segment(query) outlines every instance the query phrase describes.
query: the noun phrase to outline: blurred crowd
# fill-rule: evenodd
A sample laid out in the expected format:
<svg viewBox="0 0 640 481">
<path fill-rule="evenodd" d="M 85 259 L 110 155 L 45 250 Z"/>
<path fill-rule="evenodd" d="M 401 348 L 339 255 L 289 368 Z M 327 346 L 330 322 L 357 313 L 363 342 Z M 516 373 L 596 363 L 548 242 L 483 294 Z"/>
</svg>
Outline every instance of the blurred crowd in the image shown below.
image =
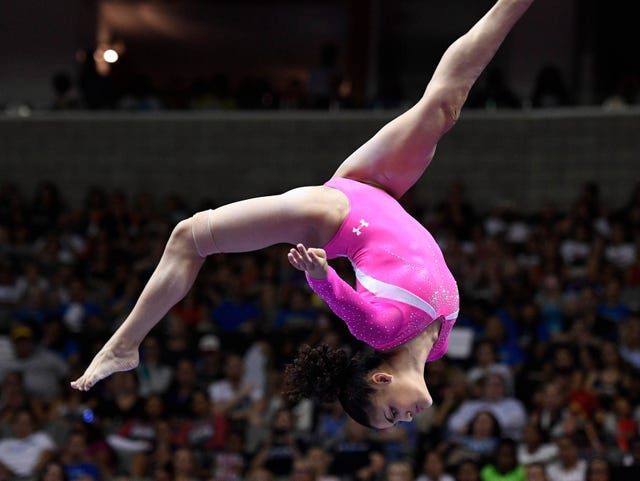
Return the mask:
<svg viewBox="0 0 640 481">
<path fill-rule="evenodd" d="M 0 190 L 0 480 L 174 481 L 599 481 L 640 480 L 640 183 L 624 205 L 605 205 L 596 183 L 584 185 L 566 211 L 547 204 L 528 214 L 506 203 L 481 212 L 458 184 L 437 204 L 423 207 L 406 196 L 405 207 L 429 229 L 440 244 L 460 287 L 461 309 L 448 357 L 426 366 L 426 379 L 435 403 L 412 422 L 382 431 L 369 430 L 349 420 L 338 404 L 322 405 L 306 400 L 291 406 L 282 396 L 282 370 L 302 343 L 357 347 L 343 325 L 309 289 L 303 275 L 289 266 L 284 245 L 253 253 L 209 257 L 190 293 L 168 313 L 142 344 L 137 369 L 113 375 L 85 393 L 68 387 L 127 315 L 159 259 L 173 225 L 202 207 L 186 205 L 179 197 L 88 188 L 83 205 L 69 205 L 54 183 L 43 182 L 32 196 L 7 181 Z M 333 265 L 345 279 L 354 279 L 349 264 L 338 262 Z"/>
<path fill-rule="evenodd" d="M 323 48 L 318 63 L 310 68 L 306 74 L 279 79 L 256 75 L 233 79 L 223 72 L 188 80 L 174 80 L 171 84 L 159 86 L 154 84 L 151 76 L 141 73 L 120 74 L 98 73 L 91 54 L 74 79 L 68 72 L 57 72 L 52 79 L 53 99 L 49 108 L 57 111 L 78 109 L 134 111 L 188 110 L 203 111 L 236 110 L 288 110 L 396 109 L 409 107 L 413 103 L 418 92 L 404 92 L 398 78 L 381 81 L 377 92 L 369 98 L 363 98 L 363 92 L 356 92 L 351 80 L 338 60 L 337 46 L 329 44 Z M 492 68 L 484 74 L 473 88 L 466 104 L 466 109 L 495 110 L 534 108 L 562 108 L 590 104 L 599 105 L 608 110 L 619 110 L 640 104 L 640 76 L 631 72 L 621 74 L 616 84 L 592 95 L 593 99 L 579 98 L 559 67 L 548 63 L 536 75 L 531 92 L 516 92 L 504 72 L 497 68 Z"/>
</svg>

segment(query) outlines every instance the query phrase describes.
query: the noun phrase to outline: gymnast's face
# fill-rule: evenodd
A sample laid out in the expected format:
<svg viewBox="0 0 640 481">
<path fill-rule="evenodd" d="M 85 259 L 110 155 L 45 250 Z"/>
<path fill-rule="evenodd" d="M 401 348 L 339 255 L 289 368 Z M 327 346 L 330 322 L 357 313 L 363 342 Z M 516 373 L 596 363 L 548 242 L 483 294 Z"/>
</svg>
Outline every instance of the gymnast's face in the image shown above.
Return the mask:
<svg viewBox="0 0 640 481">
<path fill-rule="evenodd" d="M 386 429 L 395 425 L 399 422 L 411 422 L 419 412 L 431 406 L 433 402 L 423 377 L 416 376 L 411 373 L 400 373 L 392 374 L 382 371 L 376 371 L 371 376 L 371 380 L 375 388 L 375 392 L 371 400 L 372 407 L 369 413 L 369 419 L 372 426 L 378 429 Z"/>
</svg>

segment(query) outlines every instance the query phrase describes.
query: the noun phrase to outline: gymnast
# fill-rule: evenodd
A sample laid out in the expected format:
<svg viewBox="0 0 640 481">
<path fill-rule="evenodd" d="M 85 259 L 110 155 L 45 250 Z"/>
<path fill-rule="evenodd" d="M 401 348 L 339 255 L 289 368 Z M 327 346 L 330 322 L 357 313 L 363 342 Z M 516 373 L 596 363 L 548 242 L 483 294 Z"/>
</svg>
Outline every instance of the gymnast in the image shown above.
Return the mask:
<svg viewBox="0 0 640 481">
<path fill-rule="evenodd" d="M 433 157 L 439 139 L 454 125 L 471 88 L 518 19 L 525 13 L 534 0 L 498 0 L 483 18 L 446 50 L 418 103 L 383 127 L 379 132 L 347 158 L 325 185 L 296 188 L 280 195 L 249 199 L 198 213 L 176 224 L 158 264 L 129 316 L 96 355 L 82 376 L 71 383 L 73 388 L 85 391 L 112 373 L 135 368 L 138 364 L 138 346 L 154 325 L 189 291 L 206 257 L 218 253 L 249 252 L 283 242 L 295 246 L 287 253 L 290 264 L 304 272 L 312 289 L 344 320 L 353 336 L 369 346 L 351 356 L 344 351 L 321 346 L 302 346 L 296 359 L 285 369 L 290 400 L 307 397 L 321 401 L 339 400 L 348 415 L 363 425 L 382 429 L 412 418 L 433 403 L 424 378 L 425 363 L 442 357 L 447 348 L 448 337 L 459 310 L 458 288 L 433 237 L 396 202 L 418 180 Z M 351 260 L 357 279 L 355 290 L 338 276 L 326 260 L 343 256 Z"/>
</svg>

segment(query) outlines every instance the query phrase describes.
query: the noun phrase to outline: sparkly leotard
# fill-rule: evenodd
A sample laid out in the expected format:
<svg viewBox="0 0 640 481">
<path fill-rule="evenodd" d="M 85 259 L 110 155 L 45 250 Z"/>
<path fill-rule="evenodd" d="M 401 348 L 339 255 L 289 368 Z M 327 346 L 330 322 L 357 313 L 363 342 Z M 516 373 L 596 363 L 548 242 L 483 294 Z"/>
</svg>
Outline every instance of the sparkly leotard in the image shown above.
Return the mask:
<svg viewBox="0 0 640 481">
<path fill-rule="evenodd" d="M 458 314 L 459 300 L 457 285 L 445 262 L 442 252 L 430 233 L 401 207 L 397 200 L 382 190 L 359 182 L 343 178 L 333 178 L 324 185 L 338 189 L 348 197 L 351 209 L 334 237 L 324 248 L 328 258 L 347 257 L 352 263 L 356 276 L 356 291 L 330 267 L 326 280 L 306 277 L 311 287 L 347 325 L 351 333 L 358 339 L 381 351 L 392 349 L 415 337 L 437 318 L 443 318 L 439 336 L 427 359 L 433 361 L 443 356 L 447 348 L 449 334 Z"/>
</svg>

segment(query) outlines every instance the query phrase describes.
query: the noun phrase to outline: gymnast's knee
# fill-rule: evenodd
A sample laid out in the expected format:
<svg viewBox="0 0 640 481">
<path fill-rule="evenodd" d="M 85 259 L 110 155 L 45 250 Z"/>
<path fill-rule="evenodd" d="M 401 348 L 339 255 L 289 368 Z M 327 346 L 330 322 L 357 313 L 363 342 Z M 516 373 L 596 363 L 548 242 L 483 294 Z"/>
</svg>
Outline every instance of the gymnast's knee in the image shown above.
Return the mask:
<svg viewBox="0 0 640 481">
<path fill-rule="evenodd" d="M 182 221 L 190 225 L 191 229 L 190 235 L 194 246 L 197 253 L 200 257 L 204 258 L 212 254 L 220 252 L 215 243 L 211 229 L 210 221 L 211 221 L 212 210 L 205 210 L 197 213 L 192 217 L 186 221 Z"/>
</svg>

